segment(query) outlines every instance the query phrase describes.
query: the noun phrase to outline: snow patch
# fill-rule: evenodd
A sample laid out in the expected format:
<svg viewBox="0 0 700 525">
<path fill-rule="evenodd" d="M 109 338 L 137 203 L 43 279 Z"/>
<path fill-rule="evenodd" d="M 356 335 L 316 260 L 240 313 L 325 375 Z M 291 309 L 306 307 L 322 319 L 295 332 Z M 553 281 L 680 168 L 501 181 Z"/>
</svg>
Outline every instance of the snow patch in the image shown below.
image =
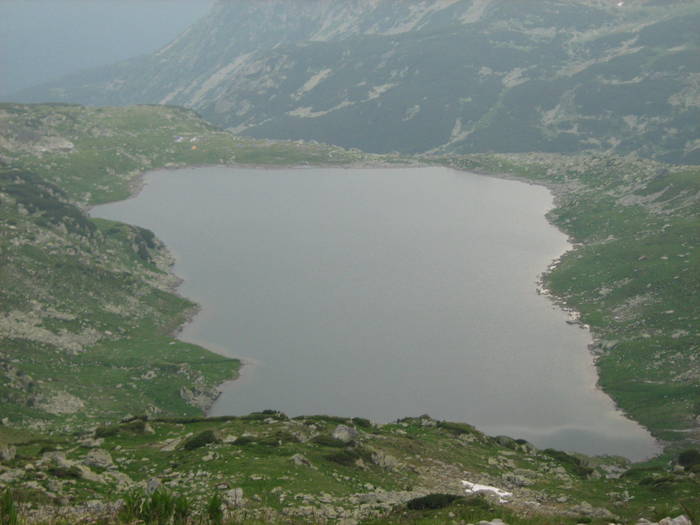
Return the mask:
<svg viewBox="0 0 700 525">
<path fill-rule="evenodd" d="M 500 503 L 506 502 L 512 495 L 512 493 L 492 486 L 485 485 L 474 483 L 464 480 L 460 481 L 465 488 L 465 492 L 469 495 L 477 494 L 494 495 L 498 497 Z"/>
</svg>

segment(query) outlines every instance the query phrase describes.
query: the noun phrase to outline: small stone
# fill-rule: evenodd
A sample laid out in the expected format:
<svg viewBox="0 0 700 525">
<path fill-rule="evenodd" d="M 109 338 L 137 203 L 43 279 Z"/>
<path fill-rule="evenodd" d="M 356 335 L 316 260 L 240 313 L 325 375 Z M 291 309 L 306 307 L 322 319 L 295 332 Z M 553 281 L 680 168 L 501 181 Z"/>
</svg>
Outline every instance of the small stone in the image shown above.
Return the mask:
<svg viewBox="0 0 700 525">
<path fill-rule="evenodd" d="M 149 479 L 146 485 L 146 491 L 148 494 L 152 494 L 160 488 L 161 488 L 162 484 L 161 480 L 158 478 L 152 478 L 150 479 Z"/>
</svg>

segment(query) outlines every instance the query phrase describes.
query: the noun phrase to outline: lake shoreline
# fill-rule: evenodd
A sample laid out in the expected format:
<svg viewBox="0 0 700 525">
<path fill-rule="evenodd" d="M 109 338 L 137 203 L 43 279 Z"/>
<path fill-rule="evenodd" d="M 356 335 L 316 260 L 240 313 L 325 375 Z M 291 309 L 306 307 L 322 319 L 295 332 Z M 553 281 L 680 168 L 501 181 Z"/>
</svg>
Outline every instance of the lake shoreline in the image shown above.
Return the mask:
<svg viewBox="0 0 700 525">
<path fill-rule="evenodd" d="M 556 191 L 558 184 L 543 184 L 539 181 L 533 181 L 507 174 L 501 174 L 478 170 L 468 169 L 462 169 L 452 166 L 442 166 L 423 162 L 398 166 L 393 163 L 369 163 L 363 162 L 350 165 L 315 165 L 269 166 L 262 164 L 251 165 L 225 164 L 220 164 L 200 166 L 185 166 L 167 167 L 142 173 L 138 178 L 140 184 L 134 187 L 135 193 L 131 195 L 130 199 L 136 197 L 143 189 L 147 183 L 145 178 L 149 175 L 165 171 L 194 169 L 198 167 L 272 171 L 287 170 L 311 171 L 327 168 L 339 170 L 387 168 L 397 170 L 427 167 L 446 167 L 458 173 L 462 173 L 527 183 L 528 185 L 545 187 L 552 196 L 553 203 L 545 212 L 545 218 L 547 213 L 557 206 L 560 193 Z M 571 242 L 571 238 L 565 235 L 567 239 L 567 248 L 557 256 L 553 258 L 545 271 L 539 273 L 537 279 L 533 284 L 533 290 L 543 295 L 549 295 L 548 299 L 559 309 L 567 313 L 572 320 L 571 310 L 566 308 L 542 286 L 543 276 L 553 268 L 563 255 L 576 248 Z M 185 327 L 191 323 L 201 311 L 201 307 L 190 311 L 188 316 L 174 332 L 174 335 L 180 335 Z M 240 379 L 240 373 L 250 364 L 244 359 L 237 378 L 220 384 L 219 392 L 225 390 L 227 385 L 233 384 Z M 212 345 L 201 345 L 226 357 L 231 357 L 219 348 L 212 348 Z M 186 297 L 180 290 L 180 286 L 183 282 L 181 278 L 175 291 L 182 297 Z M 595 370 L 596 390 L 603 392 L 598 383 L 598 371 Z M 559 227 L 547 218 L 547 223 L 561 232 Z M 211 412 L 211 408 L 216 400 L 213 400 L 211 405 L 205 410 L 208 416 Z M 176 275 L 171 266 L 171 274 Z M 195 341 L 191 341 L 197 344 L 202 344 Z M 620 407 L 615 404 L 618 411 Z"/>
</svg>

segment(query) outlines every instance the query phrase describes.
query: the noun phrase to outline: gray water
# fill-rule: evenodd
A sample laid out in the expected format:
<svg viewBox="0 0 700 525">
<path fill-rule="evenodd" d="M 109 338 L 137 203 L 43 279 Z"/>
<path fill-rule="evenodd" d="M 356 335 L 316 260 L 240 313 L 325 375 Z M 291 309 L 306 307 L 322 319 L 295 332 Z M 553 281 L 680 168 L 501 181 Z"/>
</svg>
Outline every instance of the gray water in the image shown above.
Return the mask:
<svg viewBox="0 0 700 525">
<path fill-rule="evenodd" d="M 184 330 L 181 337 L 245 361 L 241 379 L 228 384 L 210 413 L 238 415 L 265 409 L 278 409 L 290 415 L 323 414 L 363 417 L 382 422 L 429 413 L 434 418 L 469 422 L 485 432 L 528 439 L 537 445 L 597 454 L 618 454 L 639 460 L 658 451 L 649 433 L 617 411 L 609 398 L 596 388 L 596 374 L 587 346 L 591 340 L 588 331 L 566 323 L 567 315 L 535 291 L 538 274 L 569 247 L 564 235 L 545 221 L 545 212 L 552 207 L 552 196 L 545 188 L 439 168 L 391 169 L 257 169 L 199 168 L 149 173 L 145 189 L 137 198 L 96 208 L 93 215 L 150 227 L 177 256 L 176 273 L 185 279 L 180 292 L 202 304 L 202 312 Z"/>
</svg>

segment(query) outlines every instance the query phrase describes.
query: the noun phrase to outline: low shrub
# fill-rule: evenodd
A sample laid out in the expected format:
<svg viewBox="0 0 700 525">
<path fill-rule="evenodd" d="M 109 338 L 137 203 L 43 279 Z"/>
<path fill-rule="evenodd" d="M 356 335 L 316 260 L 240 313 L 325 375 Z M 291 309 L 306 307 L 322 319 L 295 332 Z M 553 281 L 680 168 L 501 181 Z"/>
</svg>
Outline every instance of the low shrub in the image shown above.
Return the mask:
<svg viewBox="0 0 700 525">
<path fill-rule="evenodd" d="M 150 494 L 134 490 L 124 496 L 124 503 L 119 516 L 123 521 L 130 522 L 137 521 L 155 525 L 186 525 L 192 513 L 191 504 L 186 497 L 173 494 L 165 489 L 159 489 Z"/>
<path fill-rule="evenodd" d="M 223 509 L 222 510 L 223 501 L 219 493 L 214 493 L 207 503 L 207 515 L 209 522 L 213 525 L 222 525 L 224 516 Z"/>
<path fill-rule="evenodd" d="M 589 476 L 593 473 L 593 469 L 584 465 L 580 459 L 572 455 L 565 452 L 553 449 L 545 449 L 542 453 L 556 460 L 570 473 L 579 477 L 583 477 L 584 478 Z"/>
<path fill-rule="evenodd" d="M 69 467 L 57 466 L 48 467 L 47 472 L 50 474 L 58 478 L 65 479 L 81 479 L 81 470 L 76 466 L 74 465 Z"/>
<path fill-rule="evenodd" d="M 261 445 L 272 446 L 279 446 L 286 443 L 299 443 L 298 437 L 291 433 L 287 431 L 280 430 L 258 441 Z"/>
<path fill-rule="evenodd" d="M 472 434 L 476 434 L 477 430 L 472 426 L 468 424 L 464 423 L 458 423 L 452 422 L 442 421 L 438 423 L 438 427 L 443 429 L 455 435 Z"/>
<path fill-rule="evenodd" d="M 671 475 L 666 475 L 662 476 L 655 476 L 647 477 L 643 479 L 639 482 L 639 485 L 648 487 L 654 489 L 664 489 L 677 482 L 676 478 Z"/>
<path fill-rule="evenodd" d="M 370 420 L 364 418 L 360 418 L 356 417 L 351 420 L 353 424 L 357 427 L 359 427 L 365 429 L 371 429 L 373 425 L 372 424 Z"/>
<path fill-rule="evenodd" d="M 449 506 L 457 500 L 465 498 L 461 496 L 450 494 L 435 493 L 409 500 L 406 504 L 407 508 L 411 510 L 424 510 L 428 509 L 432 510 L 441 509 Z"/>
<path fill-rule="evenodd" d="M 348 418 L 338 417 L 339 416 L 317 415 L 313 415 L 311 416 L 299 416 L 292 419 L 297 420 L 302 420 L 306 424 L 322 423 L 341 424 L 348 424 Z"/>
<path fill-rule="evenodd" d="M 350 444 L 339 439 L 335 438 L 330 435 L 326 434 L 321 434 L 314 437 L 311 442 L 319 445 L 329 447 L 340 448 L 348 446 Z"/>
<path fill-rule="evenodd" d="M 245 446 L 253 444 L 256 442 L 255 438 L 251 436 L 242 436 L 238 438 L 237 438 L 233 445 L 240 446 Z"/>
<path fill-rule="evenodd" d="M 0 525 L 19 525 L 18 515 L 13 496 L 9 489 L 6 489 L 0 497 Z"/>
<path fill-rule="evenodd" d="M 325 456 L 326 460 L 345 466 L 354 466 L 358 460 L 371 461 L 371 453 L 363 449 L 356 448 L 354 449 L 345 449 L 329 455 Z"/>
<path fill-rule="evenodd" d="M 100 426 L 95 430 L 94 434 L 96 438 L 102 438 L 113 437 L 117 435 L 119 430 L 118 426 Z"/>
<path fill-rule="evenodd" d="M 187 440 L 183 446 L 185 450 L 194 450 L 205 446 L 209 444 L 219 442 L 216 436 L 212 430 L 205 430 Z"/>
<path fill-rule="evenodd" d="M 143 419 L 135 419 L 127 423 L 121 425 L 122 430 L 136 434 L 145 434 L 147 427 L 147 422 Z"/>
<path fill-rule="evenodd" d="M 678 457 L 678 464 L 682 466 L 687 470 L 691 470 L 693 466 L 700 465 L 700 452 L 696 449 L 689 449 L 680 453 Z"/>
</svg>

